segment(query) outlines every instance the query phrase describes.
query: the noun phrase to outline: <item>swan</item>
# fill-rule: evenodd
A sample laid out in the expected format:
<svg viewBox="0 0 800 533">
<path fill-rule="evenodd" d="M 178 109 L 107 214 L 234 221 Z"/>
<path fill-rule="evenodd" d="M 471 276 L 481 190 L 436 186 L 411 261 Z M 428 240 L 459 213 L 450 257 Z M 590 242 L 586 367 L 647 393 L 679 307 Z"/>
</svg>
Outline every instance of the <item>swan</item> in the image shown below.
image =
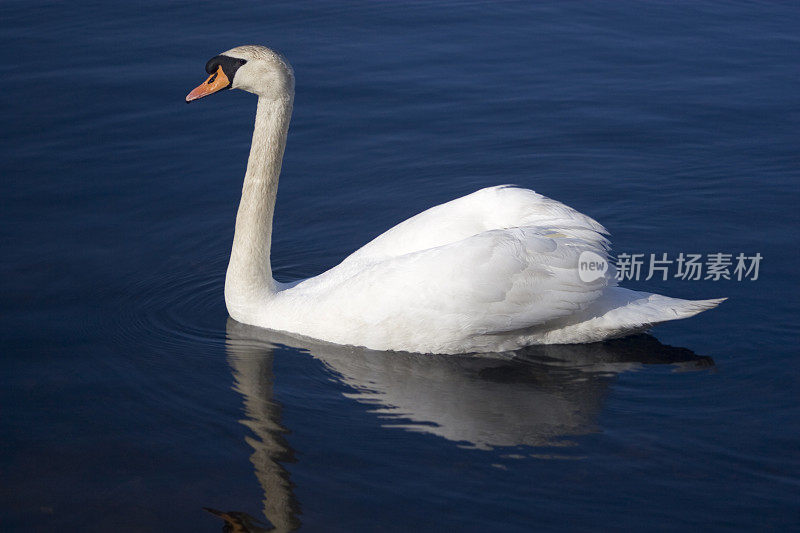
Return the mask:
<svg viewBox="0 0 800 533">
<path fill-rule="evenodd" d="M 207 80 L 185 96 L 188 103 L 225 89 L 239 89 L 258 95 L 255 123 L 223 293 L 229 315 L 240 323 L 287 332 L 335 344 L 360 346 L 376 350 L 443 354 L 511 351 L 528 345 L 591 343 L 638 333 L 662 322 L 689 317 L 718 305 L 724 299 L 686 300 L 617 287 L 613 267 L 593 281 L 581 281 L 577 261 L 585 252 L 606 261 L 610 247 L 606 229 L 593 219 L 565 205 L 527 189 L 506 185 L 490 187 L 426 210 L 393 227 L 348 256 L 339 265 L 315 277 L 291 283 L 279 283 L 272 278 L 270 255 L 273 214 L 294 96 L 294 70 L 282 55 L 261 45 L 238 46 L 210 59 L 206 64 Z"/>
</svg>

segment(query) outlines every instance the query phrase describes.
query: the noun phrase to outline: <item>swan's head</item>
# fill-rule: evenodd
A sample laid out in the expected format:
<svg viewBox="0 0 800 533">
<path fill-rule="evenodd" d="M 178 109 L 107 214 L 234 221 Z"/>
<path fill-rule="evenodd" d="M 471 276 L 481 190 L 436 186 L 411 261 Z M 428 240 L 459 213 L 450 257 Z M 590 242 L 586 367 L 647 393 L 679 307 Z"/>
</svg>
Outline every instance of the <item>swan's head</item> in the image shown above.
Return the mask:
<svg viewBox="0 0 800 533">
<path fill-rule="evenodd" d="M 186 102 L 189 103 L 224 89 L 239 89 L 256 94 L 260 97 L 275 99 L 292 98 L 294 90 L 294 77 L 292 68 L 282 55 L 266 47 L 255 45 L 247 45 L 234 48 L 212 58 L 207 63 L 205 68 L 209 76 L 205 82 L 190 92 L 186 97 Z"/>
</svg>

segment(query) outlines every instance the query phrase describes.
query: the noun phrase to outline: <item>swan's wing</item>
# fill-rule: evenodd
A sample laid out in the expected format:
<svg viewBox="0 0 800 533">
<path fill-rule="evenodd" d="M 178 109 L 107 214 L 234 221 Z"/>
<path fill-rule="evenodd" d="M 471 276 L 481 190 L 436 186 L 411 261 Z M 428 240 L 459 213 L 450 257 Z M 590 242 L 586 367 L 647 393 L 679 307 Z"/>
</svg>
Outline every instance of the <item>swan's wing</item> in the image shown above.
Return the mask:
<svg viewBox="0 0 800 533">
<path fill-rule="evenodd" d="M 605 228 L 593 219 L 561 203 L 526 189 L 505 185 L 482 189 L 471 194 L 431 208 L 408 219 L 377 237 L 349 256 L 345 261 L 366 262 L 379 261 L 456 242 L 487 231 L 519 227 L 537 227 L 546 228 L 552 233 L 593 243 L 603 248 L 608 248 Z"/>
<path fill-rule="evenodd" d="M 453 243 L 375 262 L 371 261 L 343 263 L 322 275 L 299 284 L 291 290 L 299 297 L 308 296 L 320 308 L 350 324 L 357 324 L 366 331 L 394 331 L 404 338 L 421 333 L 429 336 L 433 329 L 439 338 L 512 331 L 540 324 L 575 313 L 585 308 L 599 297 L 605 287 L 614 283 L 612 272 L 588 284 L 578 277 L 578 257 L 587 250 L 606 258 L 605 248 L 595 240 L 549 235 L 536 226 L 484 232 Z"/>
</svg>

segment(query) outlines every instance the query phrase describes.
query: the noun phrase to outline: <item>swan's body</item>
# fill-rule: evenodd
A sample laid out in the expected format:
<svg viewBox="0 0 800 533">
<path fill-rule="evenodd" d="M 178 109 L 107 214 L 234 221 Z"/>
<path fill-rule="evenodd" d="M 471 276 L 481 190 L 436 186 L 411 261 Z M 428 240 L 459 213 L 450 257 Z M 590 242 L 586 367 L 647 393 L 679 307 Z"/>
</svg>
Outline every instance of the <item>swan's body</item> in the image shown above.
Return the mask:
<svg viewBox="0 0 800 533">
<path fill-rule="evenodd" d="M 212 76 L 186 98 L 190 101 L 225 87 L 244 89 L 259 95 L 256 122 L 225 285 L 225 301 L 232 319 L 248 324 L 293 333 L 339 344 L 361 345 L 372 349 L 438 353 L 505 351 L 533 344 L 589 343 L 636 333 L 661 322 L 688 317 L 717 305 L 721 300 L 686 301 L 617 287 L 612 270 L 588 284 L 578 277 L 578 259 L 582 252 L 592 252 L 606 259 L 608 247 L 605 229 L 596 221 L 560 203 L 525 189 L 503 186 L 488 188 L 427 210 L 386 231 L 324 274 L 291 284 L 281 284 L 273 280 L 270 263 L 271 228 L 279 175 L 293 101 L 294 80 L 291 68 L 281 56 L 262 46 L 237 47 L 210 61 L 206 68 Z"/>
</svg>

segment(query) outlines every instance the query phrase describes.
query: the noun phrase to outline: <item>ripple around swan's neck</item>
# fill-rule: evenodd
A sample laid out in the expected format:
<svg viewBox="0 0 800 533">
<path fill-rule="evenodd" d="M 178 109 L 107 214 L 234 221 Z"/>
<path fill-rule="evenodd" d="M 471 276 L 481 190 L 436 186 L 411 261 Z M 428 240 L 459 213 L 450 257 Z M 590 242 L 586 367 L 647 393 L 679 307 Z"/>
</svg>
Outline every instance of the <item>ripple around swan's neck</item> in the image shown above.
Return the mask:
<svg viewBox="0 0 800 533">
<path fill-rule="evenodd" d="M 208 265 L 180 270 L 164 270 L 155 275 L 139 279 L 129 285 L 120 301 L 120 310 L 116 314 L 115 334 L 117 342 L 138 344 L 143 354 L 190 349 L 193 356 L 207 356 L 218 353 L 224 348 L 226 312 L 224 302 L 224 260 L 217 260 Z"/>
</svg>

